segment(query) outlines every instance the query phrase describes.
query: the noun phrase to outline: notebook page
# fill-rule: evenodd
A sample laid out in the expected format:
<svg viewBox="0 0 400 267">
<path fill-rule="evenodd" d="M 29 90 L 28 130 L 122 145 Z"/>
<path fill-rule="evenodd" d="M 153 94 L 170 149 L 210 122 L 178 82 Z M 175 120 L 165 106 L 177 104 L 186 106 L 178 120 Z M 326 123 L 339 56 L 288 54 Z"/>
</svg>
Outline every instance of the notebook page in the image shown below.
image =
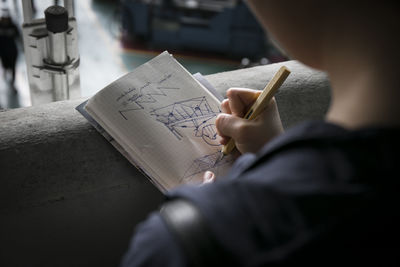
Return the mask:
<svg viewBox="0 0 400 267">
<path fill-rule="evenodd" d="M 229 167 L 232 161 L 229 156 L 219 160 L 221 147 L 216 139 L 215 119 L 220 110 L 220 102 L 182 67 L 168 52 L 165 52 L 114 82 L 102 90 L 89 100 L 86 108 L 89 114 L 111 134 L 125 149 L 139 166 L 152 178 L 162 185 L 162 190 L 167 190 L 183 183 L 195 183 L 201 180 L 205 170 L 212 170 L 218 175 L 223 175 Z"/>
</svg>

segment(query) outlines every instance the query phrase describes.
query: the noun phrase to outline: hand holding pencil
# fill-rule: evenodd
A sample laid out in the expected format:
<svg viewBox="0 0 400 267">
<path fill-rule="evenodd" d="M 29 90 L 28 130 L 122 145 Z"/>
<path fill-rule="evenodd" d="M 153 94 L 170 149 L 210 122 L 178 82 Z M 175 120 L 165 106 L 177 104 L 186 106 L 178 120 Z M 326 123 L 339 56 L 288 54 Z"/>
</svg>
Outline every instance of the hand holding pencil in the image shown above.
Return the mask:
<svg viewBox="0 0 400 267">
<path fill-rule="evenodd" d="M 241 88 L 232 88 L 227 91 L 227 99 L 223 101 L 222 106 L 223 113 L 218 116 L 216 123 L 218 133 L 221 137 L 221 142 L 224 146 L 222 151 L 225 155 L 230 153 L 235 146 L 241 153 L 252 152 L 257 152 L 264 144 L 277 135 L 283 132 L 283 128 L 279 116 L 278 110 L 273 96 L 277 90 L 288 76 L 290 72 L 286 67 L 281 67 L 279 70 L 266 86 L 263 91 L 259 91 Z"/>
</svg>

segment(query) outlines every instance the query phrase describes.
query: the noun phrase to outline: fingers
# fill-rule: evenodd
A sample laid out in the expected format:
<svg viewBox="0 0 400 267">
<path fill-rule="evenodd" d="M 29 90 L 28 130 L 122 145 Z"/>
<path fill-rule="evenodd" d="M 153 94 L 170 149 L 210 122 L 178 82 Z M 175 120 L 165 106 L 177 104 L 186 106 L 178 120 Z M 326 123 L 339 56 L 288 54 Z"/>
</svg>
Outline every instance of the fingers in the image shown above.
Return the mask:
<svg viewBox="0 0 400 267">
<path fill-rule="evenodd" d="M 275 99 L 273 98 L 267 107 L 253 120 L 249 120 L 241 118 L 232 114 L 223 113 L 218 115 L 215 124 L 218 135 L 221 136 L 220 141 L 221 145 L 226 145 L 231 138 L 235 141 L 236 148 L 242 153 L 250 152 L 254 153 L 259 150 L 262 146 L 276 136 L 284 132 L 281 122 L 277 105 Z"/>
<path fill-rule="evenodd" d="M 215 175 L 214 173 L 210 171 L 206 171 L 203 176 L 203 181 L 202 185 L 203 184 L 211 183 L 215 181 Z"/>
<path fill-rule="evenodd" d="M 257 98 L 261 92 L 261 91 L 254 90 L 245 88 L 231 88 L 227 90 L 227 95 L 229 106 L 229 108 L 231 112 L 225 112 L 239 117 L 243 117 L 247 111 L 251 106 Z M 223 104 L 226 105 L 228 104 Z"/>
<path fill-rule="evenodd" d="M 269 135 L 263 132 L 267 131 L 272 134 L 275 128 L 279 130 L 280 120 L 275 101 L 274 98 L 269 105 L 256 120 L 250 121 L 243 119 L 244 116 L 261 93 L 260 91 L 244 88 L 230 88 L 227 92 L 227 98 L 221 104 L 221 109 L 224 113 L 220 114 L 217 118 L 215 123 L 218 135 L 220 136 L 219 141 L 222 145 L 226 145 L 231 138 L 235 140 L 235 144 L 239 151 L 243 153 L 257 150 L 261 146 L 269 139 Z"/>
<path fill-rule="evenodd" d="M 232 138 L 236 140 L 240 140 L 241 136 L 244 131 L 244 127 L 246 127 L 246 120 L 233 115 L 227 114 L 219 114 L 215 122 L 218 135 L 222 137 L 221 143 L 225 145 L 227 141 L 231 138 Z"/>
<path fill-rule="evenodd" d="M 230 88 L 227 92 L 227 97 L 229 98 L 223 100 L 221 104 L 221 108 L 222 112 L 228 114 L 232 114 L 238 117 L 243 117 L 244 115 L 257 98 L 261 92 L 261 91 L 254 90 L 245 88 Z M 220 136 L 219 141 L 222 145 L 226 145 L 229 140 L 230 136 L 224 136 L 220 130 L 217 134 Z M 217 128 L 218 131 L 218 125 Z"/>
<path fill-rule="evenodd" d="M 229 101 L 228 99 L 224 99 L 221 104 L 221 108 L 222 112 L 229 114 L 231 114 L 232 113 L 229 106 Z"/>
<path fill-rule="evenodd" d="M 220 137 L 219 140 L 218 140 L 221 145 L 225 145 L 229 142 L 230 138 L 231 137 L 223 136 L 218 136 Z"/>
</svg>

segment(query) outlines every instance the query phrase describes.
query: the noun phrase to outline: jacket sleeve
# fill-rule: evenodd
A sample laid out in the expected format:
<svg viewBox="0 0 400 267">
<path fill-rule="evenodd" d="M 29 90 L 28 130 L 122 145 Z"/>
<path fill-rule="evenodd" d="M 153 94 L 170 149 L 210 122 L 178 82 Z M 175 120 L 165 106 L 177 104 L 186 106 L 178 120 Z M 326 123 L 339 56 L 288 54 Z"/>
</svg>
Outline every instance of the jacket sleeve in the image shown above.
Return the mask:
<svg viewBox="0 0 400 267">
<path fill-rule="evenodd" d="M 186 266 L 185 259 L 179 246 L 158 213 L 153 213 L 148 219 L 139 225 L 134 236 L 131 241 L 130 246 L 123 259 L 120 267 L 147 266 L 156 266 L 175 267 Z"/>
</svg>

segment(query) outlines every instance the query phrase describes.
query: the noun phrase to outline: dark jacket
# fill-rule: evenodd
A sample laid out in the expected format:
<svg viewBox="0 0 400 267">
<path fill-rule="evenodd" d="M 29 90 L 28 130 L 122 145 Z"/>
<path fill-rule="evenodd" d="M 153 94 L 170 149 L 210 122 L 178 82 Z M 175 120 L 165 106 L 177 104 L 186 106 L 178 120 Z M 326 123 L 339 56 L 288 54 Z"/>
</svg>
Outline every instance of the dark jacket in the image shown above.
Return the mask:
<svg viewBox="0 0 400 267">
<path fill-rule="evenodd" d="M 268 144 L 257 155 L 245 154 L 236 162 L 229 175 L 215 183 L 199 187 L 185 186 L 170 193 L 169 198 L 183 198 L 196 206 L 203 216 L 211 236 L 215 239 L 218 245 L 215 257 L 225 260 L 227 266 L 268 266 L 285 265 L 306 266 L 310 264 L 322 266 L 360 264 L 383 266 L 399 266 L 399 235 L 400 211 L 398 207 L 400 176 L 398 172 L 400 144 L 400 129 L 371 128 L 349 131 L 335 125 L 323 122 L 308 122 L 292 129 Z M 123 262 L 122 266 L 186 266 L 194 263 L 187 255 L 183 244 L 158 213 L 154 213 L 139 227 Z"/>
</svg>

